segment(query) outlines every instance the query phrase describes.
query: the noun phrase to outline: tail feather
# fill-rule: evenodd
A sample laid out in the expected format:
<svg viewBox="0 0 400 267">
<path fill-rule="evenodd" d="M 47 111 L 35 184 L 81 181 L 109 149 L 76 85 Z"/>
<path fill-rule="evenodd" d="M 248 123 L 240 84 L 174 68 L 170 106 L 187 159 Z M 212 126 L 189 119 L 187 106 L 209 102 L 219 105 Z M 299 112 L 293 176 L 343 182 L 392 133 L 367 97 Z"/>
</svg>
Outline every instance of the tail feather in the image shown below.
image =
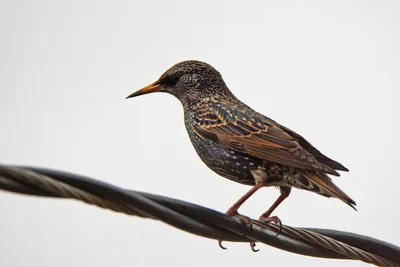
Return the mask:
<svg viewBox="0 0 400 267">
<path fill-rule="evenodd" d="M 330 177 L 324 173 L 302 172 L 304 176 L 312 185 L 304 189 L 306 189 L 327 197 L 333 197 L 337 198 L 341 200 L 347 204 L 355 210 L 358 210 L 355 208 L 356 204 L 355 201 L 352 199 L 345 193 L 333 183 Z"/>
</svg>

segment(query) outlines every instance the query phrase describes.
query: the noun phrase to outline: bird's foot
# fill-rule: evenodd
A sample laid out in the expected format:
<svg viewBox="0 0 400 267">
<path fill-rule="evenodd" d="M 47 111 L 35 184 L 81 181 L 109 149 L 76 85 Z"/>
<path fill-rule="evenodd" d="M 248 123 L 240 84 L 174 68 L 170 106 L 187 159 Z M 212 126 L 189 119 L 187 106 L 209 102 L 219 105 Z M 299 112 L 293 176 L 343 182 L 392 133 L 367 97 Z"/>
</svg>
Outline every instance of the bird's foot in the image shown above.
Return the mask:
<svg viewBox="0 0 400 267">
<path fill-rule="evenodd" d="M 279 236 L 282 230 L 282 223 L 280 219 L 276 216 L 267 216 L 261 215 L 259 218 L 259 220 L 268 224 L 272 222 L 279 225 L 279 229 L 275 237 Z"/>
<path fill-rule="evenodd" d="M 246 236 L 252 229 L 252 220 L 248 217 L 244 215 L 240 214 L 236 211 L 227 210 L 226 215 L 239 218 L 239 219 L 247 225 L 249 226 L 249 230 L 242 236 Z M 251 241 L 250 244 L 251 250 L 254 252 L 258 252 L 259 250 L 260 249 L 255 249 L 256 243 L 253 241 Z M 227 249 L 222 245 L 222 241 L 224 240 L 219 240 L 218 243 L 221 249 Z"/>
<path fill-rule="evenodd" d="M 226 214 L 226 215 L 239 218 L 239 219 L 247 225 L 252 225 L 252 220 L 247 216 L 237 213 L 239 212 L 230 213 L 229 210 Z"/>
</svg>

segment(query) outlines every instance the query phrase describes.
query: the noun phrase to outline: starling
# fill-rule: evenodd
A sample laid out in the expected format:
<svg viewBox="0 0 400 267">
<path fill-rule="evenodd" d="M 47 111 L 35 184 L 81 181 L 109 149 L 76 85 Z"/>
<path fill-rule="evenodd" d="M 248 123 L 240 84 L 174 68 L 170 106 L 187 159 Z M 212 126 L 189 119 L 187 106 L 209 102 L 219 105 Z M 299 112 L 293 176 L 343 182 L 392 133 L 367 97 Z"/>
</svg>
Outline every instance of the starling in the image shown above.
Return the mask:
<svg viewBox="0 0 400 267">
<path fill-rule="evenodd" d="M 176 64 L 169 69 L 155 82 L 128 96 L 130 98 L 154 92 L 165 92 L 173 95 L 182 103 L 184 110 L 185 125 L 190 139 L 198 155 L 209 168 L 218 174 L 230 180 L 253 187 L 227 211 L 227 215 L 238 216 L 248 222 L 252 222 L 246 217 L 238 214 L 239 207 L 253 194 L 262 187 L 269 186 L 277 186 L 280 190 L 280 195 L 270 208 L 260 216 L 260 220 L 272 221 L 277 222 L 278 218 L 269 216 L 281 202 L 289 196 L 292 187 L 311 191 L 326 197 L 336 197 L 355 209 L 356 203 L 332 182 L 328 174 L 338 176 L 338 171 L 349 171 L 346 167 L 324 155 L 300 135 L 269 118 L 255 111 L 235 97 L 228 88 L 219 72 L 209 64 L 193 60 L 188 60 Z"/>
</svg>

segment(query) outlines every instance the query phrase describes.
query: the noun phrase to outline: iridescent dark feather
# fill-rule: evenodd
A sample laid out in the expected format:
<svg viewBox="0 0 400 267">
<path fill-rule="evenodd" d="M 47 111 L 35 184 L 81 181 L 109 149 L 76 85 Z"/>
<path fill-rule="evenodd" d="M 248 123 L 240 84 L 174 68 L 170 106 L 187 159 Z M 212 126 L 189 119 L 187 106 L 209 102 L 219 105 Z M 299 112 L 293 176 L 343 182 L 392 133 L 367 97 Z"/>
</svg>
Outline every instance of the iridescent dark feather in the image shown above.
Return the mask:
<svg viewBox="0 0 400 267">
<path fill-rule="evenodd" d="M 285 166 L 292 167 L 298 170 L 298 174 L 302 176 L 304 183 L 303 185 L 300 178 L 294 175 L 293 178 L 300 179 L 298 182 L 300 188 L 315 192 L 324 196 L 331 197 L 336 197 L 342 200 L 354 208 L 355 202 L 336 186 L 333 183 L 326 173 L 340 176 L 335 170 L 348 170 L 343 165 L 325 156 L 300 135 L 251 109 L 237 100 L 232 103 L 215 97 L 203 99 L 196 107 L 197 114 L 193 128 L 195 133 L 203 139 L 212 141 L 220 144 L 234 151 L 269 162 L 277 163 Z"/>
<path fill-rule="evenodd" d="M 290 129 L 278 124 L 280 128 L 288 133 L 293 139 L 297 141 L 299 145 L 309 152 L 309 153 L 313 155 L 316 160 L 325 165 L 330 167 L 335 170 L 344 171 L 349 171 L 348 169 L 338 162 L 333 160 L 328 157 L 324 155 L 311 144 L 304 138 Z"/>
<path fill-rule="evenodd" d="M 233 103 L 226 102 L 217 98 L 210 98 L 201 102 L 198 107 L 201 111 L 197 117 L 197 125 L 194 125 L 195 132 L 205 138 L 210 138 L 231 149 L 265 160 L 296 168 L 319 172 L 323 172 L 335 175 L 339 175 L 334 169 L 316 159 L 312 153 L 316 153 L 316 149 L 308 151 L 300 145 L 298 141 L 276 123 L 262 115 L 252 110 L 247 108 L 239 102 Z M 211 116 L 215 118 L 212 120 L 206 119 Z"/>
<path fill-rule="evenodd" d="M 282 194 L 264 215 L 268 217 L 275 208 L 289 195 L 291 186 L 314 192 L 327 197 L 337 197 L 354 208 L 355 202 L 334 184 L 328 174 L 339 176 L 338 171 L 349 171 L 346 167 L 324 155 L 300 135 L 252 109 L 235 97 L 226 85 L 218 71 L 206 63 L 198 61 L 183 61 L 170 68 L 154 83 L 130 95 L 132 97 L 153 92 L 166 92 L 173 95 L 179 99 L 183 106 L 185 115 L 185 125 L 194 148 L 204 163 L 211 169 L 225 178 L 247 185 L 253 185 L 253 189 L 236 203 L 232 207 L 227 213 L 231 215 L 236 214 L 239 206 L 252 194 L 259 188 L 263 186 L 279 186 Z"/>
</svg>

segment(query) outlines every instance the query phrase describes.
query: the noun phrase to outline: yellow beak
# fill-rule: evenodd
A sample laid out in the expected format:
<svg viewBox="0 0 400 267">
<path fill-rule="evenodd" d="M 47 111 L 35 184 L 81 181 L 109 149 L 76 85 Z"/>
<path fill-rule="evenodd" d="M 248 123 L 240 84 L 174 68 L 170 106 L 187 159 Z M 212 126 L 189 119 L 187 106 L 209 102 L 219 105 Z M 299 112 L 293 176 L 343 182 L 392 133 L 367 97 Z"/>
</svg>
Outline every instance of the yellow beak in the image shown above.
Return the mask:
<svg viewBox="0 0 400 267">
<path fill-rule="evenodd" d="M 131 94 L 126 97 L 126 99 L 138 96 L 155 92 L 160 92 L 162 88 L 162 87 L 157 81 L 153 83 Z"/>
</svg>

